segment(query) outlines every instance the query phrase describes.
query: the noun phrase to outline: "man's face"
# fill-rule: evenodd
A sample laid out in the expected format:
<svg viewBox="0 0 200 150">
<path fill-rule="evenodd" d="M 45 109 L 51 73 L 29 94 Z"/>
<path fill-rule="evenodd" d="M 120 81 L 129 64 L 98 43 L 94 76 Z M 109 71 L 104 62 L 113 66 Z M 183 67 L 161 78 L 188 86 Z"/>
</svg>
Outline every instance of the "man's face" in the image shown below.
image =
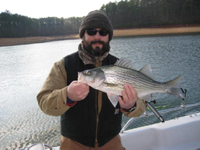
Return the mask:
<svg viewBox="0 0 200 150">
<path fill-rule="evenodd" d="M 85 31 L 84 35 L 82 39 L 84 48 L 85 49 L 91 54 L 95 56 L 102 56 L 104 53 L 109 51 L 110 50 L 109 41 L 109 34 L 106 34 L 106 32 L 101 33 L 97 32 L 97 33 L 93 35 L 89 35 L 89 32 Z M 96 29 L 92 29 L 95 30 L 99 31 L 102 29 L 98 28 L 94 28 Z M 104 35 L 99 35 L 102 34 Z"/>
</svg>

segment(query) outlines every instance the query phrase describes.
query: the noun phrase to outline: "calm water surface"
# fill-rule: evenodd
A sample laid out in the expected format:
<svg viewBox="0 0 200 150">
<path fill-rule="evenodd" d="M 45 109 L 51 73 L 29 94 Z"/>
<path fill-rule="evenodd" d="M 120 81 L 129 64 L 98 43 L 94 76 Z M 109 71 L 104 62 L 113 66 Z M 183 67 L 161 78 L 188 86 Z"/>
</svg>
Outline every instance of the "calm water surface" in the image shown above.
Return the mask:
<svg viewBox="0 0 200 150">
<path fill-rule="evenodd" d="M 15 149 L 22 148 L 35 143 L 44 143 L 53 146 L 58 146 L 60 142 L 60 128 L 59 117 L 48 116 L 42 113 L 38 106 L 36 98 L 37 93 L 39 92 L 54 62 L 55 62 L 61 59 L 65 56 L 76 51 L 81 40 L 77 39 L 78 40 L 68 40 L 44 43 L 14 46 L 0 47 L 0 108 L 0 149 Z M 183 74 L 184 76 L 181 82 L 182 87 L 188 89 L 187 98 L 185 101 L 186 104 L 192 104 L 200 101 L 200 95 L 199 91 L 200 87 L 200 35 L 190 35 L 186 36 L 165 36 L 161 37 L 121 38 L 116 38 L 111 41 L 111 53 L 120 58 L 125 57 L 133 61 L 133 65 L 137 70 L 147 64 L 151 64 L 153 72 L 157 81 L 165 82 Z M 159 110 L 180 106 L 181 100 L 173 96 L 166 94 L 155 94 L 154 97 L 157 101 L 155 107 Z M 172 113 L 168 113 L 164 115 L 164 119 L 168 120 L 178 116 L 183 116 L 186 114 L 200 111 L 200 107 L 193 107 L 184 111 L 180 110 Z M 136 120 L 129 128 L 133 128 L 159 122 L 155 116 Z M 126 122 L 127 118 L 124 117 L 122 125 Z"/>
</svg>

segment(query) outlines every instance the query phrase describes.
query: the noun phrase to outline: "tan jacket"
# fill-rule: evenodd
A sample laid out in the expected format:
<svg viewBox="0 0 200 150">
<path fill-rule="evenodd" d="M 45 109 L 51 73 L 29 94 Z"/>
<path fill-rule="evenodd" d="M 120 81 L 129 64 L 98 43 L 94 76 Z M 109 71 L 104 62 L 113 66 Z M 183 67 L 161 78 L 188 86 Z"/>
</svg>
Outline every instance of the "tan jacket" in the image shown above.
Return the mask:
<svg viewBox="0 0 200 150">
<path fill-rule="evenodd" d="M 46 114 L 54 116 L 60 116 L 65 113 L 69 108 L 70 110 L 70 106 L 68 106 L 66 102 L 67 100 L 67 91 L 66 93 L 67 87 L 67 74 L 65 69 L 65 65 L 64 59 L 61 60 L 55 63 L 50 72 L 41 90 L 37 96 L 38 103 L 42 111 Z M 130 117 L 137 117 L 141 115 L 145 110 L 145 104 L 143 100 L 138 99 L 136 103 L 136 109 L 133 111 L 129 113 L 122 110 L 121 110 L 124 114 L 125 116 Z M 99 108 L 101 108 L 101 98 L 98 99 L 100 106 L 99 104 Z"/>
</svg>

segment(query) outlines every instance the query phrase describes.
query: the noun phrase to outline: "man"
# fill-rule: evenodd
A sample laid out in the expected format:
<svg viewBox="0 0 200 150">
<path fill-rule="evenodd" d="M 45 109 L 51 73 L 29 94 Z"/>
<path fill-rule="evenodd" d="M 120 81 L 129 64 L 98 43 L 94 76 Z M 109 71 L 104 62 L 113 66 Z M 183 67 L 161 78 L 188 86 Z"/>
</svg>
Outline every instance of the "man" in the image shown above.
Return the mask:
<svg viewBox="0 0 200 150">
<path fill-rule="evenodd" d="M 119 97 L 119 102 L 116 107 L 113 107 L 106 94 L 96 90 L 84 83 L 80 83 L 77 81 L 78 73 L 84 70 L 105 65 L 113 64 L 116 62 L 117 58 L 109 54 L 110 47 L 109 43 L 113 35 L 113 28 L 111 22 L 104 12 L 100 11 L 92 11 L 83 19 L 79 31 L 79 35 L 82 41 L 78 48 L 78 51 L 72 54 L 67 56 L 60 61 L 55 63 L 40 92 L 37 97 L 40 108 L 46 114 L 54 116 L 61 116 L 61 132 L 62 136 L 60 150 L 123 150 L 119 134 L 121 127 L 122 112 L 129 117 L 138 116 L 142 114 L 145 109 L 145 103 L 137 98 L 137 93 L 131 85 L 124 85 L 125 90 L 122 91 L 122 97 Z"/>
</svg>

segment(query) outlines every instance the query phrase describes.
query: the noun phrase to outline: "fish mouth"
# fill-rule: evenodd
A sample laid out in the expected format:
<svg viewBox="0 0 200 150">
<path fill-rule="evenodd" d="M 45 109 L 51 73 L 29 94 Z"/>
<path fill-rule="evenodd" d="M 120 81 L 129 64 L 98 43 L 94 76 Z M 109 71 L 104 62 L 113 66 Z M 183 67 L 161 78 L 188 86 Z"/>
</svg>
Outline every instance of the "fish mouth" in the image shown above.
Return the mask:
<svg viewBox="0 0 200 150">
<path fill-rule="evenodd" d="M 82 73 L 80 72 L 78 72 L 78 81 L 79 83 L 83 80 L 82 79 L 81 76 L 82 78 Z"/>
<path fill-rule="evenodd" d="M 78 72 L 78 83 L 85 83 L 82 77 L 84 75 L 80 72 Z"/>
</svg>

